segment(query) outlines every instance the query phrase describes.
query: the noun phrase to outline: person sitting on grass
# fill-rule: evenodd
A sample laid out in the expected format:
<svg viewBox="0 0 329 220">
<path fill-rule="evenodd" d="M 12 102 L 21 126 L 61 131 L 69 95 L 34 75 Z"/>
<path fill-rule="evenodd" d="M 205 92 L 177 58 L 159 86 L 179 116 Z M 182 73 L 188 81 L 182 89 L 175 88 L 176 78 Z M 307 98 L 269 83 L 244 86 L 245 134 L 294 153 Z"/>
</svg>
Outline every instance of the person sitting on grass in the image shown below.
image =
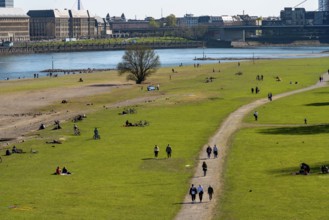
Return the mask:
<svg viewBox="0 0 329 220">
<path fill-rule="evenodd" d="M 67 170 L 65 166 L 64 166 L 62 170 L 62 175 L 70 175 L 71 173 Z"/>
<path fill-rule="evenodd" d="M 322 167 L 321 165 L 321 170 L 322 174 L 328 174 L 329 173 L 329 169 L 328 166 L 323 165 Z"/>
<path fill-rule="evenodd" d="M 17 146 L 13 146 L 12 151 L 12 153 L 18 153 L 18 151 L 16 147 Z"/>
<path fill-rule="evenodd" d="M 55 175 L 61 175 L 62 171 L 59 166 L 56 168 Z"/>
<path fill-rule="evenodd" d="M 22 149 L 19 149 L 15 147 L 17 146 L 13 146 L 12 151 L 12 153 L 24 153 Z"/>
<path fill-rule="evenodd" d="M 55 120 L 54 123 L 55 127 L 52 129 L 55 130 L 61 129 L 60 122 L 59 120 Z"/>
<path fill-rule="evenodd" d="M 302 163 L 300 169 L 300 171 L 295 174 L 308 175 L 310 172 L 310 166 L 305 163 Z"/>
<path fill-rule="evenodd" d="M 46 128 L 45 124 L 42 123 L 39 128 L 39 130 L 42 130 Z"/>
<path fill-rule="evenodd" d="M 125 126 L 128 127 L 133 126 L 133 124 L 127 120 L 126 119 Z"/>
</svg>

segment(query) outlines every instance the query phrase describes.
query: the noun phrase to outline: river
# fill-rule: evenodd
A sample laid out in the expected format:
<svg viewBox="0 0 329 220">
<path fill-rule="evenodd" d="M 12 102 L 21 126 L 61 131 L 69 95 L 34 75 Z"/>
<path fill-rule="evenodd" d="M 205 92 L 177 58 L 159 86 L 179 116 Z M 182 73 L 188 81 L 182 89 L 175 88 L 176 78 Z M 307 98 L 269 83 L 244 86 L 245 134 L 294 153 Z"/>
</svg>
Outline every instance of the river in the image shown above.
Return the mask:
<svg viewBox="0 0 329 220">
<path fill-rule="evenodd" d="M 40 71 L 53 68 L 58 69 L 85 69 L 89 68 L 104 69 L 114 69 L 121 60 L 124 51 L 101 51 L 97 52 L 80 52 L 62 53 L 40 54 L 28 54 L 16 55 L 0 56 L 0 80 L 8 79 L 29 78 L 33 78 L 34 73 L 39 73 L 39 76 L 45 76 L 47 73 L 40 73 Z M 329 53 L 322 53 L 325 51 L 329 51 L 329 47 L 259 47 L 255 48 L 208 48 L 204 49 L 200 48 L 194 49 L 170 49 L 156 50 L 156 53 L 159 55 L 162 66 L 176 66 L 182 63 L 184 65 L 192 65 L 195 63 L 208 63 L 219 62 L 210 60 L 202 61 L 194 61 L 194 58 L 200 58 L 204 56 L 209 58 L 224 59 L 220 62 L 233 62 L 226 59 L 237 59 L 268 58 L 272 59 L 281 58 L 299 58 L 318 57 L 329 56 Z"/>
</svg>

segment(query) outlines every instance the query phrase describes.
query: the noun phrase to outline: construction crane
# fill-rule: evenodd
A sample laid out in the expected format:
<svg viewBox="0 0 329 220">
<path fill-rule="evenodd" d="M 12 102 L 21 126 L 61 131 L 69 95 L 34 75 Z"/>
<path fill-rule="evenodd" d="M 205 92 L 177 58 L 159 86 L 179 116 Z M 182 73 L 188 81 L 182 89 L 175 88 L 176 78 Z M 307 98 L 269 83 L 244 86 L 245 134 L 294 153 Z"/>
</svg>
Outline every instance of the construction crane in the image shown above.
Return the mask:
<svg viewBox="0 0 329 220">
<path fill-rule="evenodd" d="M 306 0 L 305 0 L 301 2 L 292 8 L 294 8 L 294 9 L 306 2 L 308 1 Z"/>
</svg>

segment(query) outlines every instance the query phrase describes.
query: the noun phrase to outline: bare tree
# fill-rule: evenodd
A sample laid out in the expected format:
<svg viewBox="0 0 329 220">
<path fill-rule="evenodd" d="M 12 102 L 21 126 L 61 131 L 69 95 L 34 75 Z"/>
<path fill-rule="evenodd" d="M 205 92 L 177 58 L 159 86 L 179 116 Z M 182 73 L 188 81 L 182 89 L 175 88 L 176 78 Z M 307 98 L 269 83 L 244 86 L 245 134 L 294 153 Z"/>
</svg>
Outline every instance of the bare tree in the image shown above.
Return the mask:
<svg viewBox="0 0 329 220">
<path fill-rule="evenodd" d="M 128 72 L 127 80 L 134 80 L 137 84 L 141 84 L 149 76 L 153 73 L 157 71 L 158 67 L 160 66 L 160 62 L 159 57 L 152 49 L 137 45 L 128 48 L 122 58 L 122 62 L 117 65 L 118 72 L 119 70 L 119 75 L 121 75 Z"/>
</svg>

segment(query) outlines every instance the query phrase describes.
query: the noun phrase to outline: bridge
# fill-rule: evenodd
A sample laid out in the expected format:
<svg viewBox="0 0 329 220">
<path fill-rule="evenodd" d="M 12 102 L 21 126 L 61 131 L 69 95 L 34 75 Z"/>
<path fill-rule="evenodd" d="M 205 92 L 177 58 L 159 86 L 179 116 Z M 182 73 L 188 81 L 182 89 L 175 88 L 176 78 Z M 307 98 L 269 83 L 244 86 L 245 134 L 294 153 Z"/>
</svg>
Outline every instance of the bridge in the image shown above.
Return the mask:
<svg viewBox="0 0 329 220">
<path fill-rule="evenodd" d="M 320 39 L 329 42 L 329 25 L 220 25 L 216 26 L 206 25 L 207 30 L 206 37 L 208 39 L 223 41 L 227 42 L 230 41 L 239 41 L 243 42 L 247 40 L 254 39 L 269 39 L 278 40 L 282 39 L 289 40 L 311 40 Z M 183 27 L 163 27 L 159 28 L 145 27 L 140 27 L 136 28 L 132 27 L 123 27 L 121 28 L 112 30 L 115 32 L 126 33 L 135 34 L 133 33 L 145 34 L 160 33 L 175 32 L 180 33 Z"/>
</svg>

